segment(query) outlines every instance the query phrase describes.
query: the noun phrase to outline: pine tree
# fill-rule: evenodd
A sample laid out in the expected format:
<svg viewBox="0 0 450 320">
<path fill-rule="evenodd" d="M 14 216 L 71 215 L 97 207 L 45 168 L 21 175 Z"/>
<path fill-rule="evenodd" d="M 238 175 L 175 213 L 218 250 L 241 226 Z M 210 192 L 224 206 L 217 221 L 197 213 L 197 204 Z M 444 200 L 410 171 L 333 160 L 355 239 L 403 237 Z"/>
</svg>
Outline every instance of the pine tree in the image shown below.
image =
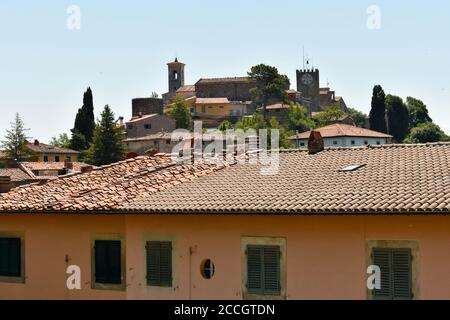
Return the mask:
<svg viewBox="0 0 450 320">
<path fill-rule="evenodd" d="M 376 131 L 386 133 L 387 131 L 385 114 L 386 112 L 386 106 L 385 101 L 386 97 L 384 91 L 380 85 L 376 85 L 373 89 L 373 93 L 371 105 L 371 110 L 369 115 L 370 129 Z"/>
<path fill-rule="evenodd" d="M 403 142 L 408 133 L 409 129 L 409 115 L 408 110 L 402 99 L 400 97 L 391 95 L 386 95 L 386 109 L 388 129 L 388 133 L 391 134 L 396 142 Z"/>
<path fill-rule="evenodd" d="M 101 115 L 101 119 L 95 129 L 92 142 L 87 152 L 87 162 L 97 166 L 104 165 L 123 160 L 125 157 L 125 147 L 123 143 L 124 134 L 122 129 L 117 126 L 114 118 L 114 114 L 109 106 L 106 105 Z"/>
<path fill-rule="evenodd" d="M 16 113 L 14 120 L 11 124 L 11 129 L 6 130 L 5 140 L 1 142 L 1 147 L 4 151 L 5 155 L 3 159 L 7 162 L 15 166 L 20 162 L 24 161 L 29 160 L 32 155 L 31 150 L 27 148 L 27 138 L 26 133 L 30 129 L 26 129 L 23 121 L 18 113 Z"/>
<path fill-rule="evenodd" d="M 84 94 L 83 99 L 83 105 L 78 111 L 75 120 L 74 128 L 71 130 L 72 134 L 72 148 L 79 151 L 87 149 L 92 141 L 94 129 L 95 129 L 95 121 L 93 99 L 92 91 L 89 86 L 87 90 Z"/>
</svg>

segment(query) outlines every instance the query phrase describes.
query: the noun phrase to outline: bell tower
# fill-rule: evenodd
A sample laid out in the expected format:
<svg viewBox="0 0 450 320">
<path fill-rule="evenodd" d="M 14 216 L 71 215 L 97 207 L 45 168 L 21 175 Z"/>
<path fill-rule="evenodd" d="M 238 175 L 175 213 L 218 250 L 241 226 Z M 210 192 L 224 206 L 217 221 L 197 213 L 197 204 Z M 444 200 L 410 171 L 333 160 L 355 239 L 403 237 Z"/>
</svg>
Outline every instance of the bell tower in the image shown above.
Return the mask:
<svg viewBox="0 0 450 320">
<path fill-rule="evenodd" d="M 184 86 L 184 70 L 185 64 L 179 62 L 177 58 L 172 62 L 168 63 L 168 79 L 169 93 L 173 93 L 179 89 L 180 87 Z"/>
</svg>

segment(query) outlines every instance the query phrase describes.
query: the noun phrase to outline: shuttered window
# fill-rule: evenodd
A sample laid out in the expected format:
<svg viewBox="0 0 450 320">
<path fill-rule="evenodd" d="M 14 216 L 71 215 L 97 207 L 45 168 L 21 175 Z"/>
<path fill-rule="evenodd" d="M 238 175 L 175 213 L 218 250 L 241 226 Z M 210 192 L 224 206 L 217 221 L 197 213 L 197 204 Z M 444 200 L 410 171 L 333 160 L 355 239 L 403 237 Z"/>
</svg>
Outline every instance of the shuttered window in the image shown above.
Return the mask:
<svg viewBox="0 0 450 320">
<path fill-rule="evenodd" d="M 7 277 L 21 277 L 21 238 L 0 238 L 0 276 Z"/>
<path fill-rule="evenodd" d="M 121 252 L 121 240 L 95 240 L 95 282 L 102 284 L 121 284 L 122 282 Z"/>
<path fill-rule="evenodd" d="M 172 287 L 172 243 L 169 241 L 149 241 L 146 243 L 147 263 L 147 284 L 151 286 L 168 287 Z"/>
<path fill-rule="evenodd" d="M 407 300 L 412 299 L 412 292 L 411 249 L 389 248 L 373 248 L 373 264 L 379 266 L 381 271 L 381 289 L 373 289 L 374 299 L 395 300 Z"/>
<path fill-rule="evenodd" d="M 279 246 L 266 246 L 252 245 L 247 247 L 247 287 L 248 293 L 267 295 L 279 295 L 281 290 L 280 285 L 280 256 L 281 254 Z"/>
</svg>

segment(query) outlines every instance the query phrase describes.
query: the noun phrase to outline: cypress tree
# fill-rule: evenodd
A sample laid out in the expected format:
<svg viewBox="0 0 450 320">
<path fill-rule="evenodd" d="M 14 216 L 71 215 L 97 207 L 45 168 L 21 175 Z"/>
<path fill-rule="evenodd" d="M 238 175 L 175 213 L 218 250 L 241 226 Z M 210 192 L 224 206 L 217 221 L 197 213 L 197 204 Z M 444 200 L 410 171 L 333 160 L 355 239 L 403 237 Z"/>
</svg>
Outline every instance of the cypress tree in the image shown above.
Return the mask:
<svg viewBox="0 0 450 320">
<path fill-rule="evenodd" d="M 384 91 L 380 85 L 376 85 L 373 89 L 373 93 L 371 105 L 371 110 L 369 116 L 370 129 L 376 131 L 385 133 L 387 132 L 386 121 L 385 112 L 386 114 L 386 103 L 385 101 L 386 97 Z"/>
<path fill-rule="evenodd" d="M 75 120 L 74 128 L 71 130 L 72 134 L 72 141 L 71 146 L 73 149 L 81 151 L 87 149 L 92 141 L 94 129 L 95 129 L 95 121 L 93 99 L 92 91 L 89 86 L 87 90 L 84 94 L 83 99 L 83 105 L 78 111 Z"/>
</svg>

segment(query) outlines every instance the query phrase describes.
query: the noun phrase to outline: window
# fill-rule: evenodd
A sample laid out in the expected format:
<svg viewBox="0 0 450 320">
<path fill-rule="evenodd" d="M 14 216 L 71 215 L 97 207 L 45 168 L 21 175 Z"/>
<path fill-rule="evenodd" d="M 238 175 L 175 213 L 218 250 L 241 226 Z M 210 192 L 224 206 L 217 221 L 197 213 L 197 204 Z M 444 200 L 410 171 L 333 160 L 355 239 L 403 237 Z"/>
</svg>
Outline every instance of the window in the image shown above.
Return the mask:
<svg viewBox="0 0 450 320">
<path fill-rule="evenodd" d="M 355 145 L 355 140 L 351 140 L 351 145 Z"/>
<path fill-rule="evenodd" d="M 280 295 L 280 250 L 279 246 L 267 246 L 259 245 L 255 246 L 251 245 L 247 247 L 247 289 L 249 293 L 267 295 Z"/>
<path fill-rule="evenodd" d="M 375 299 L 402 300 L 408 300 L 412 298 L 411 291 L 411 249 L 407 248 L 402 249 L 398 248 L 373 248 L 373 259 L 374 265 L 380 266 L 381 272 L 381 289 L 375 289 L 373 294 Z"/>
<path fill-rule="evenodd" d="M 379 267 L 381 272 L 381 289 L 368 290 L 368 298 L 379 300 L 406 300 L 419 299 L 420 295 L 420 257 L 419 242 L 412 240 L 368 240 L 366 243 L 366 257 L 367 265 L 374 265 Z"/>
<path fill-rule="evenodd" d="M 94 247 L 94 273 L 95 284 L 111 284 L 113 285 L 122 284 L 122 255 L 121 240 L 95 240 Z"/>
<path fill-rule="evenodd" d="M 346 166 L 341 169 L 340 171 L 345 172 L 350 172 L 355 171 L 367 165 L 365 164 L 353 164 Z"/>
<path fill-rule="evenodd" d="M 44 155 L 43 157 L 43 161 L 46 162 L 50 161 L 49 160 L 49 159 L 48 155 Z"/>
<path fill-rule="evenodd" d="M 151 286 L 168 287 L 172 287 L 172 242 L 168 241 L 147 241 L 146 244 L 147 266 L 147 284 Z"/>
<path fill-rule="evenodd" d="M 207 107 L 203 106 L 202 105 L 201 110 L 202 113 L 206 113 L 206 108 Z"/>
<path fill-rule="evenodd" d="M 368 140 L 365 140 L 364 143 L 364 145 L 368 145 Z"/>
<path fill-rule="evenodd" d="M 338 143 L 335 139 L 333 142 L 333 145 L 337 145 Z"/>
<path fill-rule="evenodd" d="M 170 144 L 171 143 L 171 139 L 166 139 L 166 144 Z"/>
<path fill-rule="evenodd" d="M 144 127 L 146 129 L 151 129 L 151 124 L 145 124 Z"/>
<path fill-rule="evenodd" d="M 211 259 L 207 259 L 202 262 L 200 270 L 202 275 L 204 279 L 210 279 L 214 276 L 215 272 L 215 266 Z"/>
<path fill-rule="evenodd" d="M 302 141 L 300 144 L 301 147 L 304 147 L 305 145 L 304 141 L 303 143 Z"/>
<path fill-rule="evenodd" d="M 0 237 L 0 281 L 2 280 L 19 279 L 23 277 L 22 270 L 22 251 L 21 238 L 11 237 Z"/>
<path fill-rule="evenodd" d="M 379 145 L 381 144 L 380 141 L 377 141 L 376 144 Z"/>
<path fill-rule="evenodd" d="M 132 130 L 133 129 L 133 125 L 131 124 L 130 124 L 127 126 L 128 130 Z"/>
<path fill-rule="evenodd" d="M 60 157 L 61 156 L 57 155 L 54 157 L 54 161 L 56 162 L 60 162 Z"/>
<path fill-rule="evenodd" d="M 65 157 L 65 161 L 67 162 L 71 162 L 72 160 L 70 155 L 68 155 Z"/>
</svg>

